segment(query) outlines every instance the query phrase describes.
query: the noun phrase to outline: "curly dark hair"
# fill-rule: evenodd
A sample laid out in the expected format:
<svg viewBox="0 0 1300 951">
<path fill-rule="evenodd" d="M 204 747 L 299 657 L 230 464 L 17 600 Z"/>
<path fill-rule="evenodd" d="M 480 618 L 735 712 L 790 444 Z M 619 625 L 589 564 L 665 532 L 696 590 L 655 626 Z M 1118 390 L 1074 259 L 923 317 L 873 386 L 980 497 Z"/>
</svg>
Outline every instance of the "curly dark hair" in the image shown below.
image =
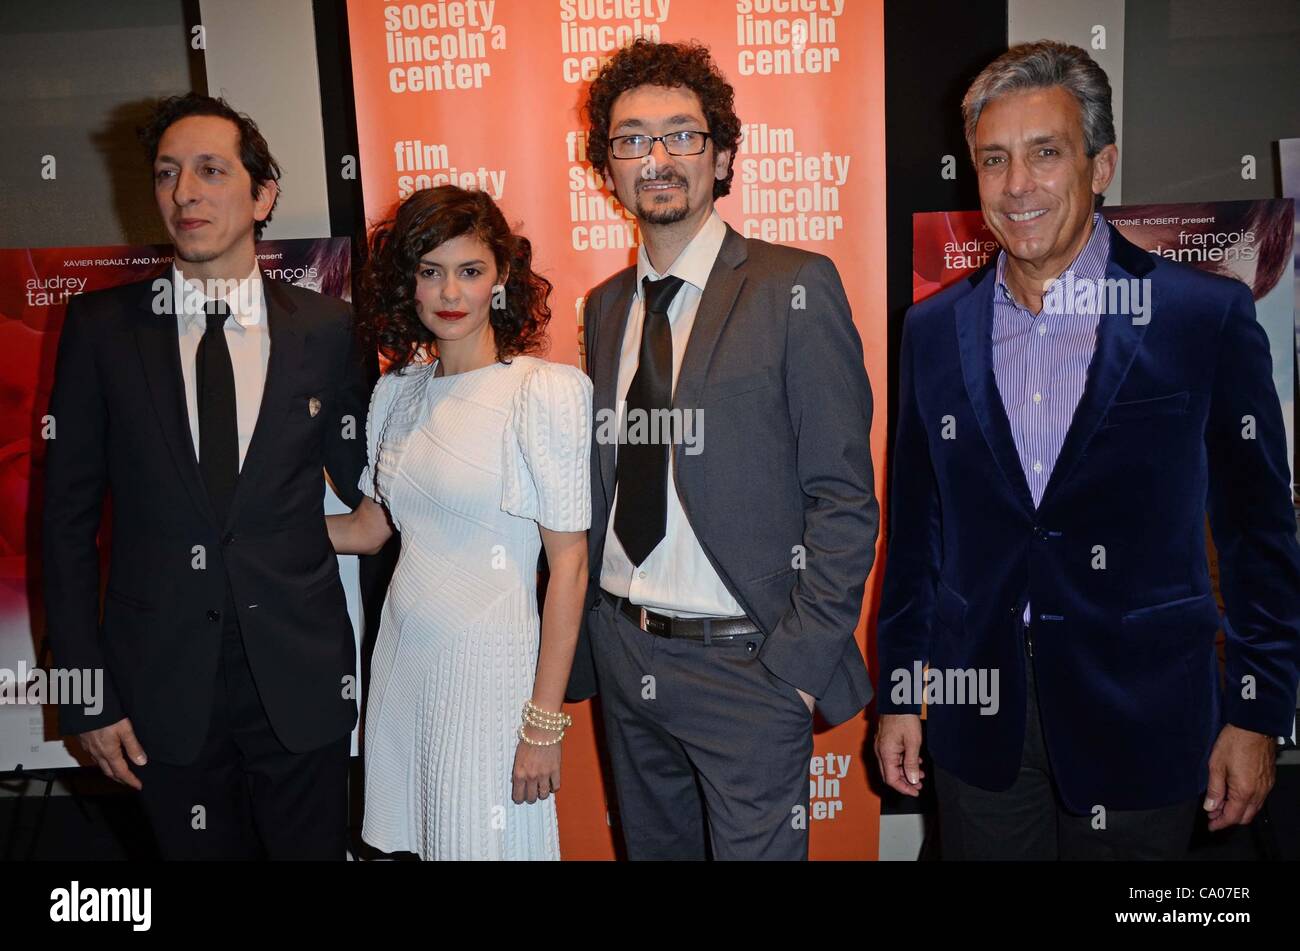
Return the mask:
<svg viewBox="0 0 1300 951">
<path fill-rule="evenodd" d="M 279 183 L 281 171 L 256 123 L 248 116 L 235 110 L 225 99 L 191 92 L 184 95 L 168 97 L 157 102 L 151 115 L 144 125 L 137 129 L 137 135 L 144 148 L 151 167 L 157 157 L 160 140 L 168 128 L 179 120 L 192 116 L 213 116 L 230 120 L 236 127 L 239 134 L 240 161 L 252 180 L 252 194 L 255 199 L 260 189 L 269 181 Z M 260 240 L 265 227 L 271 220 L 274 209 L 281 196 L 279 190 L 264 220 L 254 224 L 254 238 Z"/>
<path fill-rule="evenodd" d="M 499 273 L 506 272 L 504 308 L 492 307 L 488 318 L 494 334 L 498 362 L 507 362 L 515 355 L 543 352 L 546 344 L 545 329 L 552 315 L 547 301 L 553 285 L 533 270 L 530 240 L 512 232 L 498 206 L 487 193 L 445 185 L 416 191 L 398 205 L 394 216 L 371 229 L 366 258 L 357 283 L 356 305 L 360 334 L 369 345 L 376 347 L 390 364 L 387 372 L 398 372 L 423 355 L 436 351 L 436 337 L 420 320 L 414 295 L 419 258 L 445 242 L 467 234 L 478 238 L 491 250 Z"/>
<path fill-rule="evenodd" d="M 713 181 L 713 195 L 715 199 L 729 194 L 734 173 L 734 159 L 741 132 L 741 122 L 734 109 L 734 90 L 716 66 L 707 47 L 697 42 L 660 43 L 640 37 L 620 50 L 606 63 L 590 86 L 582 111 L 589 128 L 588 157 L 595 170 L 602 175 L 609 171 L 609 119 L 614 102 L 622 93 L 643 85 L 663 86 L 668 88 L 685 87 L 695 93 L 700 102 L 715 151 L 728 151 L 731 156 L 726 177 Z"/>
</svg>

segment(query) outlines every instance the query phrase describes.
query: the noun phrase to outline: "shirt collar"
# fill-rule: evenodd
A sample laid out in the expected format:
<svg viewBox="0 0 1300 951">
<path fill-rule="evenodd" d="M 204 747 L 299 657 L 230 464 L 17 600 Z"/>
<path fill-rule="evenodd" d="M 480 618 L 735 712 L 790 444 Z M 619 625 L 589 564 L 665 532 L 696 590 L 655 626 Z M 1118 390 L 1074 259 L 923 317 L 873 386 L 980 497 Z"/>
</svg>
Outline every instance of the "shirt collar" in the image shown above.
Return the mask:
<svg viewBox="0 0 1300 951">
<path fill-rule="evenodd" d="M 1092 219 L 1092 229 L 1089 239 L 1076 257 L 1057 280 L 1064 278 L 1067 273 L 1072 273 L 1076 280 L 1081 279 L 1100 281 L 1104 276 L 1109 257 L 1110 243 L 1110 227 L 1100 212 L 1094 212 Z M 1015 302 L 1014 296 L 1005 280 L 1007 255 L 1005 249 L 999 251 L 996 266 L 996 287 L 1004 297 Z"/>
<path fill-rule="evenodd" d="M 237 330 L 243 330 L 261 323 L 265 308 L 262 277 L 260 270 L 255 260 L 252 270 L 223 296 Z M 176 311 L 187 329 L 206 330 L 206 318 L 205 309 L 208 298 L 204 291 L 203 282 L 196 279 L 185 279 L 183 288 L 181 272 L 173 261 L 171 274 Z"/>
<path fill-rule="evenodd" d="M 637 258 L 636 294 L 640 297 L 642 290 L 642 280 L 646 277 L 657 280 L 670 275 L 679 277 L 702 292 L 706 284 L 726 235 L 726 225 L 714 209 L 687 245 L 662 275 L 656 272 L 650 262 L 644 243 L 640 247 Z"/>
</svg>

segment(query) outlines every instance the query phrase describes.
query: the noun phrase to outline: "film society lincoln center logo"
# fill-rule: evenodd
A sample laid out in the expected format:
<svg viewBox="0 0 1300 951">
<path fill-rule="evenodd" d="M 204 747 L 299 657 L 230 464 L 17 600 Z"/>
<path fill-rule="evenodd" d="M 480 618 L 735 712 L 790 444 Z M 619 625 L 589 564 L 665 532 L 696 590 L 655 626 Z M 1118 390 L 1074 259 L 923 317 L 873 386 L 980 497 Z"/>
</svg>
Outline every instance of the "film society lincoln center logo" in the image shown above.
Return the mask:
<svg viewBox="0 0 1300 951">
<path fill-rule="evenodd" d="M 441 0 L 437 2 L 390 4 L 383 8 L 385 54 L 388 65 L 387 82 L 389 93 L 400 94 L 483 88 L 492 73 L 492 60 L 507 50 L 507 29 L 497 21 L 498 0 Z"/>
</svg>

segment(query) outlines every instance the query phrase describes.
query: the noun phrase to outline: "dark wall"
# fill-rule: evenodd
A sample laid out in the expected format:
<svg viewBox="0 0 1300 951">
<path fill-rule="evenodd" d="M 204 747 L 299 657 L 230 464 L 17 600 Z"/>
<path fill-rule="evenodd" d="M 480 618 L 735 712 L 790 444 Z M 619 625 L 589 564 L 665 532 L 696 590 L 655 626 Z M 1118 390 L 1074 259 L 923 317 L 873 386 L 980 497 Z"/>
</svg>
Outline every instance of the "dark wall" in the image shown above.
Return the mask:
<svg viewBox="0 0 1300 951">
<path fill-rule="evenodd" d="M 313 0 L 316 46 L 322 108 L 322 121 L 327 170 L 340 169 L 343 155 L 352 155 L 360 161 L 346 9 L 346 0 Z M 348 179 L 333 173 L 327 175 L 327 195 L 332 236 L 354 238 L 354 249 L 364 230 L 364 209 L 358 163 L 356 178 Z"/>
<path fill-rule="evenodd" d="M 978 190 L 963 135 L 959 104 L 967 86 L 984 66 L 1007 49 L 1007 5 L 1005 0 L 990 0 L 961 4 L 922 0 L 885 3 L 885 60 L 889 370 L 889 381 L 872 380 L 875 391 L 889 393 L 889 447 L 895 430 L 897 361 L 904 315 L 912 300 L 912 213 L 978 208 Z M 940 177 L 944 155 L 956 157 L 956 178 L 951 180 Z"/>
<path fill-rule="evenodd" d="M 4 148 L 0 150 L 0 247 L 29 247 L 164 242 L 168 239 L 156 213 L 149 172 L 134 134 L 154 98 L 194 90 L 207 91 L 201 51 L 192 49 L 190 27 L 198 21 L 198 0 L 133 0 L 129 3 L 105 3 L 100 0 L 44 0 L 38 3 L 0 4 L 0 126 L 4 131 Z M 56 178 L 42 179 L 43 156 L 54 156 Z"/>
<path fill-rule="evenodd" d="M 1280 196 L 1276 140 L 1300 136 L 1300 4 L 1293 0 L 1243 0 L 1215 3 L 1192 0 L 1130 0 L 1125 9 L 1123 196 L 1125 204 L 1271 198 Z M 1242 179 L 1242 154 L 1255 155 L 1258 165 L 1255 180 Z"/>
</svg>

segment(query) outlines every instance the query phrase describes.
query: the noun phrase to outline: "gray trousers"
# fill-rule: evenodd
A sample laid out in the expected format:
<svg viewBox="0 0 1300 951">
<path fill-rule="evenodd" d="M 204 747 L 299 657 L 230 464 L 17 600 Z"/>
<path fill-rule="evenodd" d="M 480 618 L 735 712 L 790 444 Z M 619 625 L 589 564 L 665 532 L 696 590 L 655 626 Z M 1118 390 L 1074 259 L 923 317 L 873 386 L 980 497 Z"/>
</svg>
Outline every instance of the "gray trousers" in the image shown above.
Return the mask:
<svg viewBox="0 0 1300 951">
<path fill-rule="evenodd" d="M 771 859 L 806 860 L 808 848 L 809 763 L 812 752 L 812 716 L 794 686 L 774 677 L 757 658 L 765 636 L 760 633 L 710 642 L 664 638 L 642 631 L 614 608 L 611 597 L 603 594 L 591 620 L 592 644 L 621 826 L 629 859 L 696 860 L 707 858 L 706 843 L 717 860 Z"/>
<path fill-rule="evenodd" d="M 1020 770 L 1013 786 L 1002 792 L 989 791 L 967 784 L 936 763 L 936 789 L 939 809 L 942 856 L 945 860 L 1024 860 L 1033 861 L 1082 860 L 1165 861 L 1185 858 L 1201 801 L 1197 799 L 1148 810 L 1108 810 L 1104 829 L 1094 828 L 1092 815 L 1076 816 L 1065 809 L 1056 792 L 1040 718 L 1032 656 L 1027 656 L 1027 687 L 1026 732 Z"/>
</svg>

